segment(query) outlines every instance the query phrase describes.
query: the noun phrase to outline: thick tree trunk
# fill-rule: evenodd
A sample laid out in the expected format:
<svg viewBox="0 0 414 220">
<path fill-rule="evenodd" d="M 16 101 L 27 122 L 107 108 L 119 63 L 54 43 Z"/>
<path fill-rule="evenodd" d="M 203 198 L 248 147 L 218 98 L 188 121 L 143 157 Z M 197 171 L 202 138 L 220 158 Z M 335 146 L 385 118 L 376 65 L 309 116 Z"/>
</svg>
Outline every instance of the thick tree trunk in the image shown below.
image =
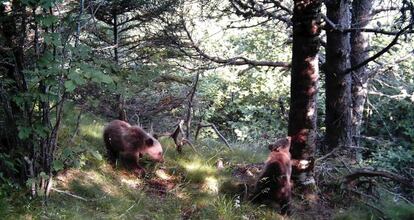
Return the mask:
<svg viewBox="0 0 414 220">
<path fill-rule="evenodd" d="M 327 18 L 337 26 L 327 32 L 326 61 L 326 117 L 325 121 L 326 125 L 326 136 L 328 151 L 336 147 L 351 147 L 351 102 L 351 73 L 344 74 L 349 67 L 350 38 L 348 33 L 343 33 L 335 29 L 349 28 L 350 20 L 350 1 L 346 0 L 330 0 L 325 1 L 327 9 Z"/>
<path fill-rule="evenodd" d="M 356 148 L 355 152 L 356 159 L 360 158 L 359 153 L 359 137 L 361 132 L 361 128 L 364 106 L 367 94 L 367 87 L 368 77 L 367 68 L 364 66 L 354 71 L 352 77 L 352 105 L 353 109 L 352 114 L 352 145 Z M 360 31 L 351 32 L 351 57 L 350 55 L 351 66 L 354 66 L 364 61 L 368 58 L 369 38 L 368 34 Z M 352 24 L 353 28 L 365 28 L 368 24 L 371 18 L 372 0 L 360 0 L 358 1 L 353 1 L 352 6 Z"/>
<path fill-rule="evenodd" d="M 116 9 L 114 9 L 112 13 L 113 21 L 113 43 L 114 49 L 113 47 L 114 56 L 114 60 L 117 65 L 119 64 L 118 42 L 119 36 L 118 15 Z M 118 103 L 117 105 L 118 119 L 124 121 L 128 121 L 125 108 L 125 99 L 123 95 L 124 94 L 117 94 L 116 98 Z"/>
<path fill-rule="evenodd" d="M 119 61 L 118 50 L 118 24 L 117 13 L 114 9 L 113 16 L 113 37 L 114 55 L 114 60 L 117 65 Z"/>
<path fill-rule="evenodd" d="M 291 94 L 289 118 L 288 133 L 292 138 L 291 150 L 292 159 L 296 161 L 300 161 L 300 163 L 294 163 L 293 172 L 293 177 L 296 182 L 295 185 L 302 189 L 305 196 L 309 199 L 314 198 L 314 187 L 315 183 L 313 175 L 313 167 L 305 166 L 299 166 L 304 164 L 311 165 L 314 158 L 316 134 L 317 107 L 316 103 L 318 86 L 317 85 L 319 74 L 318 58 L 320 26 L 320 18 L 321 0 L 294 0 L 294 12 L 292 20 L 293 24 L 292 72 L 291 73 Z"/>
</svg>

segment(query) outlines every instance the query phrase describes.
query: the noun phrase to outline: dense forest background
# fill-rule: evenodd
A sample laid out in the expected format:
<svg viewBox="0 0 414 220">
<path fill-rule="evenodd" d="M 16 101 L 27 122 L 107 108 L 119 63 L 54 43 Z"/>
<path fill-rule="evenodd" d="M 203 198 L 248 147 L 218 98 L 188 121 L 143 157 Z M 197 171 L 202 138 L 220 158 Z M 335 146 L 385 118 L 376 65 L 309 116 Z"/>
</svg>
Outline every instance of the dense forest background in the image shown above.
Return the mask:
<svg viewBox="0 0 414 220">
<path fill-rule="evenodd" d="M 253 205 L 246 199 L 268 153 L 267 145 L 282 137 L 292 136 L 291 152 L 294 168 L 293 219 L 414 219 L 414 44 L 412 39 L 414 19 L 414 2 L 410 0 L 383 1 L 379 0 L 296 0 L 292 1 L 252 0 L 207 1 L 201 0 L 75 0 L 0 0 L 0 218 L 37 218 L 216 219 L 281 219 L 277 209 Z M 103 127 L 113 119 L 121 119 L 140 126 L 157 135 L 164 148 L 166 163 L 146 165 L 147 176 L 139 178 L 121 168 L 109 166 L 102 138 Z"/>
</svg>

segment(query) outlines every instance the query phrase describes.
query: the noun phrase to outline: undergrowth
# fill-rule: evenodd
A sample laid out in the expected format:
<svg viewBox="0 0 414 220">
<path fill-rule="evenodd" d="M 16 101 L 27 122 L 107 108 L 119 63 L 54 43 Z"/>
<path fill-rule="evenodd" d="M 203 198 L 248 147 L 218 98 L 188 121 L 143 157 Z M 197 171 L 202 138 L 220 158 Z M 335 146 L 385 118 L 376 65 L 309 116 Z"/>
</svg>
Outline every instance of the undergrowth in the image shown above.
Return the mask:
<svg viewBox="0 0 414 220">
<path fill-rule="evenodd" d="M 89 114 L 83 114 L 80 121 L 78 134 L 75 135 L 77 113 L 67 117 L 59 135 L 60 143 L 54 168 L 58 175 L 53 179 L 55 183 L 50 196 L 45 202 L 42 198 L 24 200 L 25 194 L 14 195 L 16 199 L 0 199 L 0 219 L 14 219 L 18 218 L 31 219 L 100 219 L 104 218 L 115 219 L 235 219 L 265 218 L 269 217 L 274 219 L 277 214 L 269 210 L 261 210 L 248 204 L 240 204 L 236 198 L 218 194 L 221 182 L 232 173 L 228 170 L 217 172 L 216 163 L 219 159 L 225 161 L 226 165 L 241 163 L 248 163 L 262 161 L 265 156 L 265 152 L 261 152 L 244 147 L 231 150 L 224 145 L 212 139 L 199 140 L 195 145 L 196 153 L 188 146 L 181 155 L 176 151 L 172 139 L 164 138 L 160 140 L 163 146 L 166 160 L 164 164 L 146 163 L 147 175 L 143 178 L 139 178 L 118 167 L 112 167 L 105 161 L 105 151 L 102 139 L 102 132 L 105 124 L 104 120 Z"/>
<path fill-rule="evenodd" d="M 110 166 L 105 159 L 105 150 L 102 138 L 102 132 L 106 121 L 89 114 L 84 114 L 81 118 L 77 134 L 75 135 L 77 113 L 65 117 L 65 122 L 59 135 L 60 144 L 57 153 L 57 159 L 54 164 L 56 174 L 50 196 L 46 201 L 41 198 L 27 199 L 27 191 L 22 190 L 8 191 L 8 194 L 0 193 L 0 219 L 157 219 L 279 219 L 283 218 L 271 209 L 240 201 L 240 197 L 223 193 L 221 189 L 231 178 L 233 168 L 237 165 L 264 162 L 267 152 L 265 145 L 233 144 L 231 150 L 215 139 L 202 139 L 194 143 L 195 152 L 191 147 L 185 147 L 181 155 L 175 150 L 173 141 L 169 138 L 162 138 L 160 141 L 163 145 L 166 162 L 162 164 L 144 163 L 148 174 L 142 178 L 138 178 L 121 168 Z M 378 219 L 378 214 L 366 208 L 355 206 L 348 209 L 338 209 L 333 217 L 337 219 Z M 413 206 L 390 204 L 386 214 L 390 219 L 413 219 Z M 219 160 L 224 162 L 224 170 L 218 170 L 216 165 Z M 302 213 L 294 216 L 290 219 L 300 219 L 307 215 Z M 308 218 L 318 218 L 313 215 Z"/>
</svg>

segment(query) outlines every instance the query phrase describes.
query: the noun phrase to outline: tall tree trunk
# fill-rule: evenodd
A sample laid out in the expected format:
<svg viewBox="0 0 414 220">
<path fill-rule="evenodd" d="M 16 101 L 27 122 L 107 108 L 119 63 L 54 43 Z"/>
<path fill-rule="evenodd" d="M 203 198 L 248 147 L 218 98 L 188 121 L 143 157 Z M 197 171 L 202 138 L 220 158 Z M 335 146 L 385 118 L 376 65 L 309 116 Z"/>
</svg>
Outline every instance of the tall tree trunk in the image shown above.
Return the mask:
<svg viewBox="0 0 414 220">
<path fill-rule="evenodd" d="M 114 8 L 113 12 L 112 17 L 113 15 L 113 37 L 114 55 L 114 60 L 117 65 L 119 61 L 118 50 L 118 18 L 116 10 Z"/>
<path fill-rule="evenodd" d="M 113 9 L 112 15 L 113 19 L 113 43 L 114 49 L 113 47 L 114 55 L 114 60 L 117 66 L 119 63 L 118 43 L 119 36 L 118 15 L 116 9 Z M 117 105 L 118 119 L 123 121 L 127 121 L 127 119 L 125 107 L 125 100 L 123 94 L 118 94 L 116 97 L 118 103 Z"/>
<path fill-rule="evenodd" d="M 327 151 L 337 147 L 351 147 L 351 102 L 351 73 L 344 74 L 349 67 L 350 38 L 348 33 L 343 33 L 335 29 L 349 28 L 350 24 L 350 0 L 327 0 L 325 2 L 327 9 L 327 16 L 330 21 L 336 25 L 336 27 L 327 31 L 326 62 L 326 111 L 326 117 L 325 121 L 326 125 L 326 138 L 328 147 Z"/>
<path fill-rule="evenodd" d="M 299 163 L 294 163 L 293 172 L 293 177 L 296 182 L 295 185 L 302 189 L 306 198 L 310 200 L 315 197 L 314 185 L 315 185 L 312 162 L 314 158 L 316 134 L 317 107 L 316 103 L 318 86 L 317 83 L 319 75 L 318 54 L 319 48 L 320 20 L 321 0 L 295 0 L 293 16 L 292 20 L 293 24 L 292 72 L 291 73 L 291 94 L 289 118 L 288 133 L 292 138 L 291 151 L 293 161 L 300 161 L 302 165 L 305 164 L 308 166 L 299 166 Z"/>
<path fill-rule="evenodd" d="M 355 154 L 356 159 L 360 159 L 359 146 L 359 137 L 361 132 L 361 128 L 364 106 L 367 94 L 367 90 L 368 74 L 366 66 L 364 66 L 354 71 L 352 77 L 352 109 L 353 107 L 352 116 L 352 146 L 356 147 Z M 360 31 L 351 32 L 351 57 L 350 55 L 351 66 L 354 66 L 362 62 L 368 58 L 369 38 L 368 34 Z M 371 18 L 372 0 L 362 0 L 356 1 L 354 0 L 352 4 L 352 26 L 355 28 L 365 28 L 368 24 Z"/>
</svg>

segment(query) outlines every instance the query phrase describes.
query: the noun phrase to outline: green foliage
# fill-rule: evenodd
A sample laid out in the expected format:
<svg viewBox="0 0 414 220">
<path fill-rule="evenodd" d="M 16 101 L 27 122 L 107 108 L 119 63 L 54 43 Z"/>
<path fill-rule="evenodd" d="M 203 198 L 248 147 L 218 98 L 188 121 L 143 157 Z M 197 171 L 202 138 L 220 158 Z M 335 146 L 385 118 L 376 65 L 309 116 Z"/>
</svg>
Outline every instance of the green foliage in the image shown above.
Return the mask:
<svg viewBox="0 0 414 220">
<path fill-rule="evenodd" d="M 198 111 L 195 115 L 195 119 L 214 123 L 228 139 L 253 143 L 264 138 L 275 138 L 286 134 L 287 116 L 289 109 L 289 88 L 290 82 L 289 71 L 280 68 L 274 69 L 263 67 L 253 67 L 245 66 L 239 67 L 229 66 L 209 71 L 201 75 L 197 96 L 198 101 L 197 106 Z M 258 27 L 249 28 L 238 31 L 221 27 L 225 34 L 216 36 L 208 30 L 204 34 L 206 39 L 202 38 L 204 49 L 211 54 L 222 54 L 218 57 L 246 57 L 253 60 L 265 60 L 290 61 L 290 44 L 286 43 L 288 36 L 285 32 L 273 31 L 283 27 L 275 24 L 269 26 L 265 25 Z M 250 25 L 247 21 L 239 25 Z M 223 25 L 217 21 L 218 26 Z"/>
<path fill-rule="evenodd" d="M 356 208 L 352 208 L 352 209 L 344 211 L 340 211 L 343 212 L 338 214 L 333 218 L 336 220 L 352 220 L 356 219 L 365 220 L 370 220 L 375 219 L 374 215 L 368 210 L 366 209 Z"/>
<path fill-rule="evenodd" d="M 364 220 L 384 218 L 384 219 L 403 220 L 408 220 L 414 218 L 414 208 L 412 204 L 408 204 L 400 201 L 396 202 L 391 200 L 386 197 L 374 205 L 384 205 L 380 209 L 381 213 L 376 210 L 372 209 L 364 204 L 362 203 L 358 204 L 347 210 L 340 210 L 338 214 L 335 215 L 334 220 L 346 220 L 359 219 Z"/>
<path fill-rule="evenodd" d="M 366 124 L 363 128 L 363 134 L 367 136 L 374 137 L 373 141 L 366 140 L 364 143 L 371 153 L 365 162 L 373 166 L 388 169 L 394 172 L 406 175 L 412 175 L 408 169 L 413 166 L 414 156 L 414 114 L 412 94 L 414 94 L 414 88 L 412 82 L 412 73 L 408 73 L 406 69 L 398 69 L 398 71 L 378 75 L 371 85 L 372 94 L 368 98 L 368 104 L 366 110 Z"/>
<path fill-rule="evenodd" d="M 390 202 L 385 210 L 387 216 L 391 219 L 405 220 L 409 220 L 414 218 L 414 206 L 413 204 L 401 203 L 403 202 L 396 203 Z"/>
<path fill-rule="evenodd" d="M 408 169 L 414 165 L 414 147 L 408 148 L 402 146 L 394 145 L 389 146 L 376 148 L 372 155 L 372 159 L 366 161 L 371 165 L 376 167 L 380 167 L 385 168 L 397 173 L 408 174 L 409 170 Z"/>
<path fill-rule="evenodd" d="M 58 150 L 57 159 L 64 161 L 65 171 L 59 173 L 55 180 L 55 188 L 65 191 L 77 196 L 77 198 L 66 194 L 53 191 L 47 206 L 42 206 L 42 201 L 36 199 L 27 203 L 11 202 L 1 209 L 7 209 L 4 214 L 8 218 L 32 217 L 39 216 L 46 218 L 74 218 L 78 219 L 91 218 L 138 218 L 161 219 L 170 218 L 177 219 L 187 216 L 192 219 L 277 219 L 278 215 L 271 210 L 258 208 L 247 204 L 241 203 L 237 199 L 217 194 L 222 182 L 221 179 L 228 178 L 231 172 L 217 172 L 215 164 L 219 157 L 226 162 L 226 166 L 233 164 L 249 162 L 257 162 L 263 160 L 263 156 L 251 156 L 247 147 L 242 147 L 230 152 L 223 144 L 210 140 L 202 140 L 195 146 L 200 154 L 195 154 L 189 147 L 185 146 L 183 154 L 177 153 L 170 138 L 162 138 L 161 142 L 165 151 L 166 163 L 162 165 L 151 166 L 147 167 L 148 175 L 142 179 L 125 175 L 122 169 L 112 169 L 105 160 L 99 160 L 87 151 L 91 150 L 101 155 L 105 154 L 103 143 L 101 139 L 103 124 L 102 120 L 86 113 L 81 119 L 79 134 L 70 142 L 76 123 L 76 114 L 71 114 L 66 114 L 64 124 L 59 137 L 62 144 Z M 176 187 L 165 194 L 159 195 L 147 181 L 156 177 L 155 171 L 160 167 L 176 179 Z M 64 152 L 68 149 L 78 149 L 84 149 L 73 156 L 68 157 Z M 75 167 L 74 159 L 83 160 L 83 166 Z"/>
<path fill-rule="evenodd" d="M 202 119 L 216 124 L 220 130 L 226 132 L 227 136 L 232 136 L 241 141 L 253 142 L 259 139 L 263 136 L 276 137 L 284 134 L 287 123 L 286 119 L 288 108 L 288 95 L 287 76 L 281 73 L 275 74 L 262 73 L 255 70 L 246 72 L 241 76 L 237 76 L 237 73 L 229 73 L 221 77 L 214 75 L 209 75 L 203 79 L 200 90 L 200 93 L 204 102 L 209 107 L 200 112 Z"/>
<path fill-rule="evenodd" d="M 53 164 L 55 171 L 59 171 L 65 168 L 73 167 L 76 168 L 81 168 L 87 165 L 91 166 L 95 164 L 99 164 L 104 160 L 102 155 L 103 151 L 102 144 L 103 146 L 102 135 L 104 122 L 95 116 L 87 113 L 82 114 L 81 121 L 79 128 L 78 134 L 75 135 L 75 128 L 77 121 L 77 117 L 80 111 L 72 108 L 75 106 L 68 104 L 66 108 L 68 113 L 64 115 L 64 122 L 62 126 L 61 131 L 59 134 L 59 138 L 62 142 L 62 147 L 57 150 L 55 159 Z"/>
</svg>

